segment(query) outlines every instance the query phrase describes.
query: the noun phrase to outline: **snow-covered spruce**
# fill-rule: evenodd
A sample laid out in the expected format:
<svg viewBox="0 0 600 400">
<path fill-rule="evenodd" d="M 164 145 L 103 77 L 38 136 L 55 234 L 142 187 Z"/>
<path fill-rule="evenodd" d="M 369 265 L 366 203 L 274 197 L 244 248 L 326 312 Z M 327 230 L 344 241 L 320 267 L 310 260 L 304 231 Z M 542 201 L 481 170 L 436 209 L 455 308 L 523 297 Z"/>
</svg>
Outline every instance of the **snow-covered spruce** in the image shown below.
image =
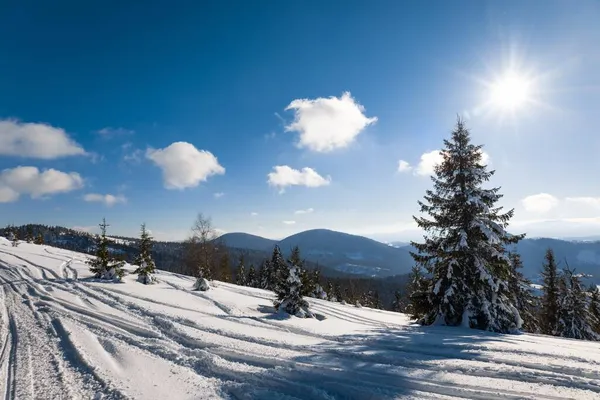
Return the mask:
<svg viewBox="0 0 600 400">
<path fill-rule="evenodd" d="M 274 303 L 277 310 L 281 312 L 285 312 L 291 315 L 294 315 L 300 318 L 313 318 L 314 314 L 309 309 L 309 304 L 302 296 L 302 281 L 299 275 L 300 269 L 294 265 L 289 265 L 287 269 L 287 275 L 278 287 L 276 291 L 277 299 Z"/>
<path fill-rule="evenodd" d="M 107 224 L 104 218 L 102 224 L 99 225 L 101 229 L 101 234 L 96 236 L 96 249 L 95 258 L 91 258 L 86 261 L 90 270 L 94 275 L 97 278 L 105 280 L 121 280 L 124 274 L 123 268 L 124 262 L 116 259 L 110 254 L 109 247 L 110 242 L 106 235 Z"/>
<path fill-rule="evenodd" d="M 195 282 L 193 286 L 193 290 L 198 291 L 207 291 L 211 288 L 210 287 L 208 280 L 204 278 L 200 277 L 198 277 Z"/>
<path fill-rule="evenodd" d="M 576 274 L 571 270 L 565 268 L 559 282 L 559 304 L 560 308 L 557 328 L 556 332 L 557 336 L 576 339 L 591 340 L 600 340 L 600 335 L 595 330 L 595 321 L 588 308 L 588 298 L 587 294 L 584 290 L 581 281 L 582 275 Z"/>
<path fill-rule="evenodd" d="M 499 188 L 485 189 L 481 186 L 493 175 L 482 162 L 482 147 L 471 144 L 470 133 L 465 127 L 463 121 L 459 119 L 450 139 L 444 141 L 445 149 L 441 151 L 443 161 L 435 167 L 434 188 L 427 191 L 423 201 L 419 201 L 421 213 L 428 214 L 430 218 L 415 217 L 418 226 L 426 232 L 424 243 L 412 243 L 416 250 L 412 255 L 417 265 L 426 270 L 425 285 L 425 296 L 413 311 L 420 323 L 468 327 L 498 332 L 510 332 L 521 328 L 521 319 L 512 299 L 508 282 L 512 270 L 505 246 L 519 242 L 525 235 L 510 235 L 505 230 L 513 214 L 513 209 L 503 214 L 502 209 L 494 204 L 500 199 Z"/>
<path fill-rule="evenodd" d="M 533 293 L 530 280 L 525 277 L 521 271 L 523 265 L 520 256 L 516 253 L 510 253 L 509 257 L 511 261 L 512 270 L 512 274 L 509 281 L 510 290 L 512 295 L 512 300 L 520 315 L 523 322 L 522 329 L 527 332 L 536 333 L 540 333 L 540 326 L 538 316 L 538 311 L 540 307 L 540 301 Z"/>
<path fill-rule="evenodd" d="M 152 244 L 152 238 L 150 234 L 146 229 L 145 224 L 141 224 L 141 231 L 139 249 L 139 253 L 133 263 L 138 266 L 134 272 L 137 276 L 138 274 L 137 281 L 144 284 L 153 284 L 156 280 L 154 276 L 155 268 L 155 264 L 151 256 Z"/>
</svg>

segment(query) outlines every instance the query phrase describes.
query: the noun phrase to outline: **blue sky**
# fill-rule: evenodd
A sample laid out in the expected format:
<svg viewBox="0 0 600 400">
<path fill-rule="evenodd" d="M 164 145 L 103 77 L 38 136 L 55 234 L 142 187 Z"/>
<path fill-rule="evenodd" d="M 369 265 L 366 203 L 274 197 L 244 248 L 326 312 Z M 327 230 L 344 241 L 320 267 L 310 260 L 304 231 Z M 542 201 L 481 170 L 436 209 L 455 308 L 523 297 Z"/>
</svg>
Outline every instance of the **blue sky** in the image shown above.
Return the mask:
<svg viewBox="0 0 600 400">
<path fill-rule="evenodd" d="M 1 5 L 0 54 L 0 224 L 37 222 L 89 229 L 106 217 L 114 234 L 133 235 L 144 221 L 159 239 L 184 239 L 198 211 L 211 216 L 215 225 L 224 232 L 243 231 L 277 239 L 310 228 L 329 228 L 386 240 L 416 239 L 420 235 L 410 217 L 418 211 L 417 202 L 430 186 L 428 174 L 459 113 L 466 118 L 475 142 L 484 144 L 490 167 L 498 171 L 490 184 L 503 187 L 502 205 L 516 210 L 513 230 L 536 236 L 584 236 L 598 233 L 600 226 L 600 114 L 599 2 L 595 1 L 463 1 L 458 4 L 442 1 L 410 2 L 386 1 L 266 1 L 257 2 L 228 1 L 210 2 L 104 2 L 91 5 L 86 2 L 16 2 Z"/>
</svg>

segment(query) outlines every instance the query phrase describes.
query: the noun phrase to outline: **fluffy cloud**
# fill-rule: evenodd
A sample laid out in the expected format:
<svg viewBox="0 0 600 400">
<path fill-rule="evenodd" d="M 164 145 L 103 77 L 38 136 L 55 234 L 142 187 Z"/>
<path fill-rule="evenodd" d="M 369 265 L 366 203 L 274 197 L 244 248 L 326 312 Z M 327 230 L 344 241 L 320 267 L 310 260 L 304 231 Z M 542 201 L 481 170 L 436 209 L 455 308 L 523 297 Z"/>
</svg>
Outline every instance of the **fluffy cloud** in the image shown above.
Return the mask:
<svg viewBox="0 0 600 400">
<path fill-rule="evenodd" d="M 214 193 L 213 196 L 217 199 L 218 199 L 224 196 L 226 194 L 222 192 L 216 192 L 218 193 Z"/>
<path fill-rule="evenodd" d="M 402 173 L 411 171 L 412 169 L 412 167 L 407 161 L 403 160 L 399 160 L 398 165 L 398 172 Z"/>
<path fill-rule="evenodd" d="M 196 187 L 200 182 L 205 181 L 211 176 L 225 173 L 225 169 L 219 163 L 216 157 L 208 151 L 196 149 L 192 144 L 185 142 L 176 142 L 163 149 L 148 149 L 146 153 L 146 157 L 157 165 L 162 170 L 164 186 L 168 189 L 183 189 L 191 187 Z"/>
<path fill-rule="evenodd" d="M 254 216 L 258 216 L 258 213 L 256 212 L 251 212 L 251 214 L 250 215 L 254 217 Z"/>
<path fill-rule="evenodd" d="M 71 139 L 63 129 L 40 123 L 24 123 L 13 120 L 0 120 L 0 155 L 4 155 L 26 157 L 44 159 L 54 159 L 67 156 L 86 155 L 85 151 L 81 146 Z"/>
<path fill-rule="evenodd" d="M 69 192 L 83 187 L 83 178 L 76 172 L 66 173 L 53 169 L 49 169 L 42 172 L 35 167 L 27 166 L 25 167 L 21 166 L 13 169 L 5 169 L 0 174 L 0 202 L 9 202 L 16 201 L 22 195 L 30 195 L 30 197 L 36 199 L 48 195 L 59 193 Z"/>
<path fill-rule="evenodd" d="M 281 222 L 284 224 L 289 225 L 297 224 L 296 223 L 296 221 L 290 220 L 286 220 Z"/>
<path fill-rule="evenodd" d="M 546 213 L 558 206 L 559 200 L 554 196 L 550 194 L 546 193 L 539 193 L 539 194 L 528 196 L 521 200 L 521 202 L 526 211 L 541 214 Z"/>
<path fill-rule="evenodd" d="M 430 176 L 434 175 L 435 171 L 435 167 L 443 162 L 443 155 L 441 150 L 434 150 L 430 152 L 421 155 L 420 160 L 418 164 L 414 170 L 414 175 L 425 176 Z M 413 168 L 406 162 L 400 159 L 399 166 L 399 172 L 403 172 L 411 170 Z M 481 151 L 481 163 L 484 165 L 488 165 L 490 162 L 490 157 L 488 153 Z"/>
<path fill-rule="evenodd" d="M 99 202 L 103 203 L 107 206 L 110 207 L 118 203 L 126 203 L 127 199 L 124 196 L 120 195 L 104 194 L 106 195 L 92 193 L 84 195 L 84 200 L 87 202 Z"/>
<path fill-rule="evenodd" d="M 135 133 L 133 130 L 131 130 L 123 128 L 118 128 L 106 127 L 104 128 L 99 130 L 95 132 L 97 134 L 102 137 L 107 138 L 109 138 L 117 136 L 122 136 L 131 135 Z"/>
<path fill-rule="evenodd" d="M 570 203 L 572 203 L 576 205 L 580 205 L 589 207 L 594 208 L 600 208 L 600 198 L 590 197 L 567 197 L 565 200 Z"/>
<path fill-rule="evenodd" d="M 287 106 L 285 110 L 293 110 L 295 114 L 294 121 L 285 127 L 285 131 L 291 131 L 300 133 L 297 146 L 317 152 L 328 152 L 345 147 L 352 143 L 365 128 L 377 121 L 377 117 L 367 118 L 364 113 L 365 108 L 354 100 L 349 92 L 344 92 L 341 97 L 337 97 L 310 99 L 295 99 Z"/>
<path fill-rule="evenodd" d="M 312 208 L 307 208 L 309 209 L 305 209 L 297 210 L 293 213 L 298 214 L 308 214 L 314 212 L 314 209 Z"/>
<path fill-rule="evenodd" d="M 274 171 L 268 174 L 268 184 L 271 186 L 278 187 L 282 193 L 287 186 L 296 186 L 317 187 L 329 185 L 332 179 L 328 176 L 324 178 L 311 168 L 306 167 L 301 170 L 297 170 L 285 165 L 283 166 L 274 166 Z"/>
</svg>

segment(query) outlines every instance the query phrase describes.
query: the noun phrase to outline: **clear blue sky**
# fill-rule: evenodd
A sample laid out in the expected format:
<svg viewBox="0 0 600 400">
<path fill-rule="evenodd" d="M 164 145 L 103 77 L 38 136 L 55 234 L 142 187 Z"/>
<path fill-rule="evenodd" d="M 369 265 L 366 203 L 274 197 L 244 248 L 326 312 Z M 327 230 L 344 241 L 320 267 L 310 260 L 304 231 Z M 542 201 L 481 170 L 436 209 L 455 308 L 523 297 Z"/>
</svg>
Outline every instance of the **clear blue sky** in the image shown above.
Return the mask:
<svg viewBox="0 0 600 400">
<path fill-rule="evenodd" d="M 535 236 L 584 236 L 600 232 L 600 52 L 600 3 L 596 1 L 423 1 L 265 1 L 141 2 L 3 2 L 0 13 L 0 224 L 36 222 L 84 228 L 95 227 L 105 215 L 114 234 L 133 235 L 143 221 L 160 239 L 183 239 L 198 211 L 211 216 L 216 227 L 225 231 L 243 231 L 277 239 L 309 228 L 330 228 L 386 240 L 404 240 L 419 237 L 411 218 L 430 183 L 428 172 L 459 113 L 466 117 L 475 142 L 484 144 L 491 168 L 498 170 L 491 184 L 503 186 L 503 206 L 517 209 L 512 229 Z"/>
</svg>

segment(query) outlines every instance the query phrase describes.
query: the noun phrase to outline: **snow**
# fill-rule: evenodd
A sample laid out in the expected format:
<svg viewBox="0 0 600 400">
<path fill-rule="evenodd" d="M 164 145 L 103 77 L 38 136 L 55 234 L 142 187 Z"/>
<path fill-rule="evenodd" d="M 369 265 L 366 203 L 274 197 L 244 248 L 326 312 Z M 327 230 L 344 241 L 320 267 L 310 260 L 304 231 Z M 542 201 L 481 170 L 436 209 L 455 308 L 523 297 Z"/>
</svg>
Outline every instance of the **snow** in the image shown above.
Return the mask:
<svg viewBox="0 0 600 400">
<path fill-rule="evenodd" d="M 158 270 L 155 285 L 144 285 L 137 282 L 131 265 L 124 266 L 127 273 L 120 283 L 92 279 L 85 262 L 85 255 L 55 248 L 24 243 L 14 248 L 5 238 L 0 239 L 0 397 L 8 399 L 167 399 L 448 399 L 457 398 L 490 399 L 525 398 L 560 399 L 600 399 L 600 343 L 533 335 L 502 335 L 459 328 L 415 326 L 402 314 L 307 298 L 313 311 L 325 319 L 303 319 L 275 313 L 272 292 L 213 281 L 209 291 L 191 291 L 196 279 Z"/>
</svg>

